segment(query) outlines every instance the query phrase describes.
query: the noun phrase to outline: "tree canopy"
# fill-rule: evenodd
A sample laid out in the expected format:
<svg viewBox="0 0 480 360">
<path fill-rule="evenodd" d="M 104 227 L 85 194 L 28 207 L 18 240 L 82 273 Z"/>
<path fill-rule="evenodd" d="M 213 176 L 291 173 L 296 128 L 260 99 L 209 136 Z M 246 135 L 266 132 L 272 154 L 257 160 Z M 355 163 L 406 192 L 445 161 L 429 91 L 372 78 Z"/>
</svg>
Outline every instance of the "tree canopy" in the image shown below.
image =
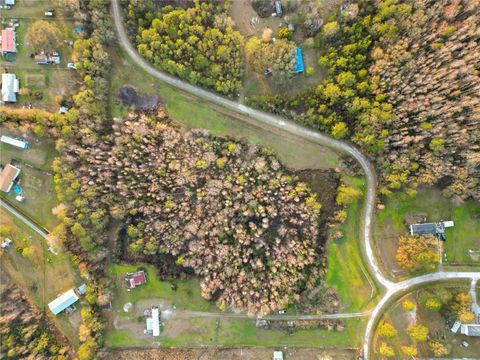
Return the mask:
<svg viewBox="0 0 480 360">
<path fill-rule="evenodd" d="M 26 44 L 35 52 L 39 52 L 43 51 L 47 52 L 58 51 L 60 46 L 61 46 L 62 40 L 61 32 L 55 24 L 55 23 L 42 20 L 37 20 L 29 27 L 26 34 L 25 39 Z"/>
</svg>

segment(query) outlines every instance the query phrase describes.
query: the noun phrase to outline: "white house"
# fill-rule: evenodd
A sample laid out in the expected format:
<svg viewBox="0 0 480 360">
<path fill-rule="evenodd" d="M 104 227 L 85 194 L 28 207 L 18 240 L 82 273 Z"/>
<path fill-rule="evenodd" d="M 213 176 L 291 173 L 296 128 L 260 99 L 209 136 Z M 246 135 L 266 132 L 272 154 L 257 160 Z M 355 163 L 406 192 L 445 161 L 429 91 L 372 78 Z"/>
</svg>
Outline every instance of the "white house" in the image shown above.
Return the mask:
<svg viewBox="0 0 480 360">
<path fill-rule="evenodd" d="M 145 333 L 147 333 L 151 334 L 155 337 L 159 336 L 160 334 L 160 315 L 159 308 L 155 306 L 152 306 L 151 312 L 151 316 L 146 318 L 146 328 Z"/>
<path fill-rule="evenodd" d="M 17 101 L 17 97 L 16 95 L 19 91 L 19 80 L 17 79 L 15 74 L 7 73 L 3 73 L 2 76 L 2 101 L 5 102 L 15 102 Z"/>
</svg>

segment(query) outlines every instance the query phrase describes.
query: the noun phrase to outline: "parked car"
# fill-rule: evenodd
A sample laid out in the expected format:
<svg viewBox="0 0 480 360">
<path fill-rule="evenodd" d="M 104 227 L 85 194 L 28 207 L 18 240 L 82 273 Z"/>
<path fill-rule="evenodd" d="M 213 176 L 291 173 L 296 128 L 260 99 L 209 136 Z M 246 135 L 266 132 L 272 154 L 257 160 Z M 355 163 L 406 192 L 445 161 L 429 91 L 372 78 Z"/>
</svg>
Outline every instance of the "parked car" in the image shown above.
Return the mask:
<svg viewBox="0 0 480 360">
<path fill-rule="evenodd" d="M 67 64 L 67 68 L 70 69 L 76 70 L 76 65 L 72 62 L 68 62 Z"/>
<path fill-rule="evenodd" d="M 44 16 L 47 17 L 54 17 L 54 9 L 48 9 L 44 12 Z"/>
<path fill-rule="evenodd" d="M 285 314 L 287 314 L 287 310 L 280 310 L 279 309 L 278 314 L 284 315 Z"/>
</svg>

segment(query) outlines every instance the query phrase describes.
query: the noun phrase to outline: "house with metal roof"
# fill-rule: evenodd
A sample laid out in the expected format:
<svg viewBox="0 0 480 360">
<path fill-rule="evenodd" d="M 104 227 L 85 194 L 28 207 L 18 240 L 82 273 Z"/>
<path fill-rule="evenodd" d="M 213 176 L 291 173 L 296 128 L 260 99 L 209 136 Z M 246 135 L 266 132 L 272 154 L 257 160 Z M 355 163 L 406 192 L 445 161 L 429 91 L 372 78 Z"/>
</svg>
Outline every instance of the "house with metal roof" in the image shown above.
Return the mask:
<svg viewBox="0 0 480 360">
<path fill-rule="evenodd" d="M 461 334 L 463 334 L 467 336 L 480 337 L 480 324 L 462 324 L 461 327 Z"/>
<path fill-rule="evenodd" d="M 66 292 L 62 294 L 54 300 L 47 305 L 55 316 L 65 310 L 79 300 L 79 298 L 75 292 L 74 289 L 71 289 Z"/>
<path fill-rule="evenodd" d="M 29 145 L 28 142 L 7 136 L 4 135 L 0 137 L 0 142 L 2 142 L 19 148 L 24 149 L 28 149 Z"/>
<path fill-rule="evenodd" d="M 151 311 L 151 316 L 150 316 L 146 318 L 146 326 L 145 333 L 151 334 L 155 337 L 159 336 L 160 334 L 160 312 L 158 307 L 154 306 L 152 306 Z"/>
<path fill-rule="evenodd" d="M 128 289 L 132 289 L 140 285 L 145 284 L 147 280 L 146 277 L 145 271 L 141 270 L 134 273 L 128 273 L 125 275 L 125 279 Z"/>
<path fill-rule="evenodd" d="M 428 223 L 410 224 L 410 231 L 411 235 L 432 235 L 436 236 L 440 240 L 446 240 L 445 233 L 445 229 L 454 226 L 454 221 L 443 221 L 436 223 Z"/>
<path fill-rule="evenodd" d="M 9 192 L 14 184 L 20 173 L 20 169 L 10 164 L 7 164 L 0 172 L 0 191 L 7 193 Z"/>
<path fill-rule="evenodd" d="M 17 95 L 16 95 L 19 91 L 19 80 L 17 79 L 15 74 L 7 73 L 3 73 L 2 76 L 2 87 L 1 91 L 2 95 L 2 101 L 5 102 L 11 102 L 13 103 L 17 101 Z"/>
<path fill-rule="evenodd" d="M 15 33 L 14 29 L 10 28 L 6 28 L 8 29 L 3 29 L 1 32 L 1 53 L 4 55 L 11 53 L 16 53 L 16 42 Z"/>
</svg>

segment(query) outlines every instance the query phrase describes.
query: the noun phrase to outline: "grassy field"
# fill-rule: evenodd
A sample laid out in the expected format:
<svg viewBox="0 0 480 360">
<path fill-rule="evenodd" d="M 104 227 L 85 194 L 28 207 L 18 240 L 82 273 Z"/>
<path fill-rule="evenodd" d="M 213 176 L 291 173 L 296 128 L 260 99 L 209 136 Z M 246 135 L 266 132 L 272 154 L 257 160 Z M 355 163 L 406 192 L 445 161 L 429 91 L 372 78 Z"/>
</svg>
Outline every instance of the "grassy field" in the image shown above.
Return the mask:
<svg viewBox="0 0 480 360">
<path fill-rule="evenodd" d="M 13 241 L 11 248 L 1 254 L 1 270 L 6 272 L 17 285 L 21 286 L 27 295 L 38 308 L 45 311 L 55 324 L 76 348 L 78 344 L 78 329 L 79 311 L 68 317 L 64 314 L 53 316 L 48 309 L 47 304 L 61 293 L 82 283 L 77 272 L 73 269 L 70 258 L 67 254 L 60 251 L 58 256 L 48 251 L 48 247 L 44 239 L 28 228 L 22 223 L 0 208 L 0 228 L 2 237 L 10 237 Z"/>
<path fill-rule="evenodd" d="M 210 130 L 213 134 L 241 138 L 247 141 L 271 148 L 286 166 L 296 169 L 319 168 L 331 168 L 336 166 L 338 162 L 338 154 L 324 147 L 305 141 L 284 133 L 273 133 L 268 129 L 263 129 L 257 126 L 248 124 L 238 119 L 240 115 L 229 113 L 225 109 L 215 108 L 208 104 L 187 94 L 182 93 L 166 85 L 134 64 L 130 60 L 122 51 L 112 54 L 114 65 L 112 72 L 112 90 L 111 107 L 113 116 L 119 117 L 127 115 L 127 109 L 115 101 L 115 95 L 120 87 L 127 85 L 131 85 L 143 92 L 159 95 L 165 104 L 166 108 L 172 117 L 189 128 L 202 128 Z"/>
<path fill-rule="evenodd" d="M 468 249 L 480 250 L 480 203 L 471 201 L 458 205 L 452 204 L 448 199 L 444 198 L 438 190 L 431 189 L 419 191 L 416 197 L 409 197 L 402 193 L 395 194 L 385 201 L 385 209 L 379 211 L 374 226 L 377 252 L 384 265 L 389 269 L 397 268 L 395 257 L 398 236 L 409 233 L 408 227 L 404 220 L 407 214 L 413 212 L 425 214 L 428 221 L 452 220 L 456 223 L 454 227 L 446 230 L 446 240 L 443 245 L 448 261 L 443 260 L 444 265 L 455 264 L 480 266 L 480 253 L 478 258 L 469 255 Z"/>
<path fill-rule="evenodd" d="M 344 332 L 338 332 L 322 329 L 302 330 L 289 335 L 286 331 L 256 329 L 255 320 L 224 318 L 219 319 L 199 317 L 194 315 L 184 316 L 189 311 L 212 312 L 218 311 L 214 304 L 203 299 L 200 295 L 198 281 L 194 279 L 177 283 L 179 288 L 174 292 L 171 288 L 171 283 L 158 280 L 155 274 L 155 266 L 147 265 L 140 266 L 120 265 L 114 265 L 109 268 L 108 274 L 116 281 L 117 291 L 114 297 L 113 312 L 106 315 L 111 317 L 111 322 L 107 330 L 106 339 L 107 346 L 111 348 L 160 345 L 165 346 L 266 346 L 311 346 L 334 347 L 348 347 L 360 345 L 364 324 L 363 320 L 349 319 L 346 323 L 346 328 Z M 143 334 L 144 320 L 143 309 L 158 301 L 168 304 L 171 309 L 175 309 L 175 315 L 166 320 L 162 318 L 163 323 L 162 334 L 158 340 Z M 147 270 L 148 283 L 130 291 L 123 285 L 123 277 L 126 272 L 135 271 L 141 267 Z M 123 312 L 123 305 L 128 302 L 132 302 L 134 310 L 127 313 Z"/>
<path fill-rule="evenodd" d="M 171 288 L 171 283 L 159 280 L 156 274 L 155 266 L 151 265 L 113 265 L 108 269 L 108 274 L 115 280 L 116 284 L 117 292 L 115 296 L 114 309 L 118 310 L 122 308 L 125 303 L 130 302 L 134 304 L 139 301 L 158 297 L 169 301 L 179 309 L 187 309 L 197 311 L 211 311 L 217 308 L 213 304 L 200 297 L 198 280 L 192 279 L 186 281 L 178 282 L 178 288 L 175 292 Z M 129 292 L 124 283 L 124 275 L 128 272 L 135 272 L 140 267 L 146 269 L 148 282 Z"/>
<path fill-rule="evenodd" d="M 2 194 L 3 197 L 44 226 L 50 229 L 58 223 L 58 219 L 52 214 L 51 210 L 57 203 L 57 199 L 53 187 L 53 176 L 51 172 L 52 161 L 56 155 L 55 145 L 52 140 L 45 138 L 38 139 L 30 133 L 22 133 L 16 129 L 7 128 L 1 125 L 0 130 L 0 135 L 6 135 L 23 138 L 29 142 L 29 149 L 25 150 L 1 142 L 0 163 L 4 165 L 11 162 L 21 169 L 19 184 L 22 189 L 25 199 L 22 203 L 15 200 L 16 195 L 13 190 L 6 194 Z"/>
<path fill-rule="evenodd" d="M 432 338 L 439 336 L 445 336 L 447 343 L 451 345 L 452 351 L 448 358 L 475 358 L 480 352 L 480 338 L 467 337 L 458 333 L 454 334 L 449 330 L 452 324 L 446 326 L 446 322 L 441 312 L 427 311 L 417 303 L 418 299 L 419 291 L 416 291 L 401 298 L 390 307 L 382 319 L 393 324 L 399 333 L 392 339 L 376 338 L 375 340 L 377 349 L 380 342 L 386 342 L 395 349 L 395 359 L 407 359 L 410 358 L 401 354 L 401 346 L 407 345 L 411 345 L 412 341 L 406 331 L 407 326 L 417 323 L 421 323 L 429 328 L 429 333 Z M 429 287 L 442 286 L 447 288 L 451 291 L 463 291 L 468 292 L 468 283 L 460 282 L 454 284 L 450 283 L 436 284 Z M 432 355 L 426 343 L 418 343 L 419 358 L 425 358 Z M 417 305 L 415 311 L 409 312 L 402 307 L 402 302 L 407 299 Z M 460 343 L 465 340 L 471 345 L 465 349 Z M 372 359 L 383 359 L 377 352 Z"/>
<path fill-rule="evenodd" d="M 360 222 L 364 200 L 361 198 L 356 200 L 348 207 L 347 214 L 347 220 L 342 226 L 343 238 L 339 240 L 333 240 L 328 243 L 328 261 L 327 284 L 335 288 L 341 297 L 343 307 L 342 311 L 349 312 L 361 311 L 370 307 L 377 294 L 374 283 L 370 277 L 364 265 L 361 252 L 359 235 L 361 231 L 361 224 Z M 350 185 L 364 193 L 364 177 L 352 178 L 345 178 Z"/>
<path fill-rule="evenodd" d="M 61 64 L 57 65 L 39 65 L 30 57 L 31 51 L 25 43 L 25 36 L 30 26 L 38 19 L 44 19 L 43 14 L 44 8 L 48 7 L 47 2 L 23 1 L 16 4 L 14 8 L 2 14 L 8 23 L 10 18 L 20 17 L 19 22 L 20 26 L 16 28 L 16 41 L 18 44 L 17 49 L 16 60 L 12 62 L 0 61 L 1 66 L 16 74 L 20 81 L 20 88 L 28 88 L 30 91 L 30 95 L 21 95 L 17 97 L 18 100 L 16 106 L 27 106 L 31 103 L 35 107 L 43 108 L 53 112 L 58 111 L 58 101 L 63 96 L 68 96 L 72 95 L 76 86 L 74 71 L 67 69 L 66 64 L 71 58 L 72 53 L 72 49 L 68 43 L 63 43 L 61 47 L 57 50 L 60 54 L 61 58 Z M 63 39 L 69 41 L 75 39 L 74 29 L 74 25 L 73 21 L 66 19 L 45 19 L 56 25 L 60 31 Z M 25 18 L 24 11 L 32 13 L 31 17 Z"/>
</svg>

